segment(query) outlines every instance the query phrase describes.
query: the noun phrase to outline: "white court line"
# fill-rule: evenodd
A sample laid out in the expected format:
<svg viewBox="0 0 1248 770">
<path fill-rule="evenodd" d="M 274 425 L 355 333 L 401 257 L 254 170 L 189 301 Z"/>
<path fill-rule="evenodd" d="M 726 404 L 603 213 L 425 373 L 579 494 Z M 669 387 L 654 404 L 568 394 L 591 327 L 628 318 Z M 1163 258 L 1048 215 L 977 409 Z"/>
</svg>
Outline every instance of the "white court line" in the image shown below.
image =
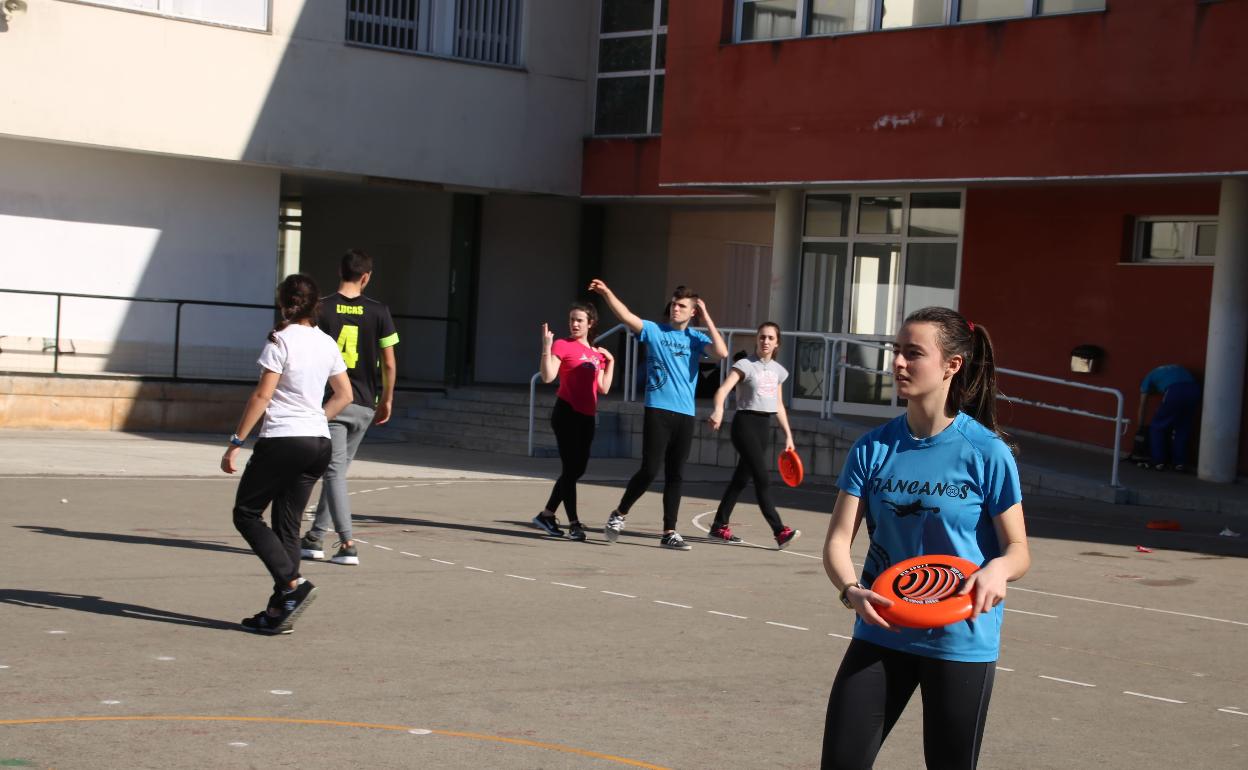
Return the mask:
<svg viewBox="0 0 1248 770">
<path fill-rule="evenodd" d="M 834 633 L 828 633 L 828 637 L 829 636 L 852 641 L 853 637 Z"/>
<path fill-rule="evenodd" d="M 1123 691 L 1123 694 L 1150 699 L 1177 704 L 1184 704 L 1187 702 L 1179 700 L 1157 696 L 1131 691 Z"/>
<path fill-rule="evenodd" d="M 675 603 L 659 600 L 653 600 L 653 602 L 658 604 L 680 608 L 692 609 L 693 608 L 689 605 Z"/>
<path fill-rule="evenodd" d="M 1008 590 L 1032 593 L 1093 603 L 1124 608 L 1146 611 L 1225 623 L 1248 627 L 1248 622 L 1232 620 L 1227 619 L 1181 612 L 1107 601 L 1078 596 L 1069 595 L 1019 587 L 1012 587 Z"/>
<path fill-rule="evenodd" d="M 553 581 L 551 584 L 559 586 L 571 588 L 576 589 L 584 589 L 587 587 L 583 586 Z"/>
<path fill-rule="evenodd" d="M 601 593 L 614 596 L 633 599 L 637 598 L 637 596 L 621 593 L 610 591 L 602 590 Z"/>
<path fill-rule="evenodd" d="M 779 627 L 802 631 L 808 631 L 808 628 L 799 626 L 782 623 L 771 621 L 765 621 L 766 624 Z"/>
<path fill-rule="evenodd" d="M 715 510 L 704 512 L 693 517 L 692 522 L 696 529 L 709 534 L 709 529 L 701 524 L 700 520 L 704 517 L 715 513 Z M 766 545 L 754 543 L 743 539 L 740 545 L 769 550 L 779 550 L 773 545 Z M 780 552 L 793 556 L 822 560 L 822 556 L 816 556 L 797 552 L 789 550 L 781 550 Z"/>
<path fill-rule="evenodd" d="M 383 487 L 379 488 L 375 488 L 373 491 L 385 491 L 391 489 L 391 487 Z"/>
<path fill-rule="evenodd" d="M 401 554 L 417 558 L 421 558 L 419 554 L 416 554 L 404 551 L 400 551 Z"/>
<path fill-rule="evenodd" d="M 465 565 L 465 569 L 473 571 L 481 572 L 486 573 L 492 573 L 495 571 L 491 570 L 472 566 Z"/>
<path fill-rule="evenodd" d="M 1016 613 L 1055 619 L 1059 616 L 1042 613 L 1018 610 L 1017 609 L 1005 608 L 1005 612 L 1012 612 Z"/>
<path fill-rule="evenodd" d="M 429 560 L 436 562 L 448 565 L 454 565 L 455 562 L 438 559 L 430 557 L 432 558 Z"/>
<path fill-rule="evenodd" d="M 1015 670 L 1011 668 L 1008 668 L 997 666 L 996 669 L 1002 671 L 1010 672 L 1014 672 Z"/>
<path fill-rule="evenodd" d="M 393 551 L 394 549 L 386 546 L 377 544 L 373 546 L 379 549 L 389 551 Z"/>
<path fill-rule="evenodd" d="M 370 542 L 362 539 L 356 538 L 354 538 L 355 542 L 363 543 L 366 544 L 370 544 Z"/>
<path fill-rule="evenodd" d="M 1039 678 L 1045 679 L 1058 682 L 1091 688 L 1097 686 L 1094 684 L 1086 683 L 1044 675 L 1038 675 Z"/>
<path fill-rule="evenodd" d="M 742 616 L 729 613 L 722 612 L 711 610 L 706 611 L 711 614 L 738 619 L 748 619 L 746 616 Z"/>
<path fill-rule="evenodd" d="M 1218 711 L 1221 712 L 1239 715 L 1244 716 L 1248 716 L 1248 712 L 1246 712 L 1230 708 L 1218 708 Z"/>
<path fill-rule="evenodd" d="M 536 581 L 536 578 L 522 576 L 508 573 L 504 576 L 511 578 L 528 581 Z"/>
</svg>

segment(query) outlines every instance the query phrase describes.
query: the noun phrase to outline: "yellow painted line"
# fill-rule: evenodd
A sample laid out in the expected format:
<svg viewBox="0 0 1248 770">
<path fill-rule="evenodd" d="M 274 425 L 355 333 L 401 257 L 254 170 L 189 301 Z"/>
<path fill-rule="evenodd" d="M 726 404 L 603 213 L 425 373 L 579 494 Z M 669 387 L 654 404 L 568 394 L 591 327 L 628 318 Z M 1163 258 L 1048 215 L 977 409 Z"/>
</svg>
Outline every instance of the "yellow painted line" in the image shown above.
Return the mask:
<svg viewBox="0 0 1248 770">
<path fill-rule="evenodd" d="M 265 717 L 199 716 L 158 715 L 154 716 L 90 716 L 0 720 L 0 726 L 6 726 L 83 722 L 132 722 L 155 721 L 217 722 L 241 722 L 348 727 L 405 732 L 417 728 L 407 725 L 391 725 L 344 721 Z M 523 739 L 466 732 L 431 729 L 431 734 L 530 747 L 572 754 L 650 770 L 671 770 L 669 768 L 640 761 L 578 748 Z"/>
</svg>

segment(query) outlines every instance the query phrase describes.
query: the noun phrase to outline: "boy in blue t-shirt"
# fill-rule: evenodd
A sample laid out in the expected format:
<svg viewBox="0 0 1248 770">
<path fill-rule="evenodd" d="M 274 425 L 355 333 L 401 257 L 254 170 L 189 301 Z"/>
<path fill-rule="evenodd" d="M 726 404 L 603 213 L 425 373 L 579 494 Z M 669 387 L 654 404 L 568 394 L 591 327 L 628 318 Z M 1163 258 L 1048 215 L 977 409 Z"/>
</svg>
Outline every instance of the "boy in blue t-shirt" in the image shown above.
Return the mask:
<svg viewBox="0 0 1248 770">
<path fill-rule="evenodd" d="M 1151 464 L 1141 463 L 1142 467 L 1163 471 L 1167 469 L 1167 461 L 1178 472 L 1186 471 L 1188 445 L 1201 398 L 1201 388 L 1195 377 L 1184 367 L 1174 364 L 1155 367 L 1142 379 L 1136 426 L 1143 425 L 1147 403 L 1152 394 L 1162 394 L 1161 403 L 1149 424 L 1149 436 Z"/>
<path fill-rule="evenodd" d="M 593 279 L 588 289 L 603 296 L 613 312 L 647 347 L 647 370 L 642 465 L 630 480 L 618 506 L 609 517 L 603 533 L 613 543 L 624 526 L 624 517 L 653 481 L 662 460 L 665 474 L 663 496 L 664 519 L 661 546 L 677 550 L 691 550 L 675 529 L 681 494 L 684 465 L 691 446 L 695 422 L 694 396 L 702 357 L 723 358 L 727 356 L 727 347 L 701 299 L 682 285 L 674 290 L 669 307 L 667 324 L 644 321 L 629 310 L 600 279 Z M 709 330 L 709 335 L 687 327 L 696 316 Z"/>
</svg>

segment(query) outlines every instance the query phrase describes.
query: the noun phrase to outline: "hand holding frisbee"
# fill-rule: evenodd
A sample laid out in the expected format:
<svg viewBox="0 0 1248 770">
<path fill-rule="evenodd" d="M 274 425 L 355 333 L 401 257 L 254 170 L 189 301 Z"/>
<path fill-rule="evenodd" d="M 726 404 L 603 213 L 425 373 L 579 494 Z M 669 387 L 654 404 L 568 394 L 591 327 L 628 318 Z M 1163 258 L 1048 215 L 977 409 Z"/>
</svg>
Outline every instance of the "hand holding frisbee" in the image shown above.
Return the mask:
<svg viewBox="0 0 1248 770">
<path fill-rule="evenodd" d="M 871 587 L 872 591 L 890 600 L 891 606 L 875 605 L 876 612 L 890 624 L 917 629 L 927 629 L 945 626 L 971 617 L 975 608 L 975 598 L 969 589 L 964 591 L 966 580 L 980 569 L 976 565 L 960 557 L 948 555 L 925 555 L 904 560 L 888 568 L 878 576 Z"/>
<path fill-rule="evenodd" d="M 796 451 L 792 449 L 787 449 L 779 454 L 778 461 L 779 471 L 782 479 L 789 487 L 796 487 L 801 484 L 804 477 L 804 471 L 802 462 Z"/>
</svg>

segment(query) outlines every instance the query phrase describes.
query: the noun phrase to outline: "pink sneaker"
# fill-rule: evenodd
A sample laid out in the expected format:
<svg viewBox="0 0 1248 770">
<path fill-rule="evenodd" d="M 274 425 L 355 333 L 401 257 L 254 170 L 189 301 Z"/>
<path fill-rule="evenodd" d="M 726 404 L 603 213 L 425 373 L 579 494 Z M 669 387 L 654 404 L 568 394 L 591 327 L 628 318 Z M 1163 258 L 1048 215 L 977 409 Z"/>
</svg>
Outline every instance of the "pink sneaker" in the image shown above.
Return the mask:
<svg viewBox="0 0 1248 770">
<path fill-rule="evenodd" d="M 795 530 L 786 526 L 774 537 L 776 541 L 779 549 L 784 549 L 793 541 L 799 538 L 801 534 L 800 530 Z"/>
<path fill-rule="evenodd" d="M 742 542 L 741 538 L 734 535 L 728 526 L 718 527 L 714 525 L 710 531 L 709 536 L 712 541 L 720 541 L 728 543 L 738 543 Z"/>
</svg>

